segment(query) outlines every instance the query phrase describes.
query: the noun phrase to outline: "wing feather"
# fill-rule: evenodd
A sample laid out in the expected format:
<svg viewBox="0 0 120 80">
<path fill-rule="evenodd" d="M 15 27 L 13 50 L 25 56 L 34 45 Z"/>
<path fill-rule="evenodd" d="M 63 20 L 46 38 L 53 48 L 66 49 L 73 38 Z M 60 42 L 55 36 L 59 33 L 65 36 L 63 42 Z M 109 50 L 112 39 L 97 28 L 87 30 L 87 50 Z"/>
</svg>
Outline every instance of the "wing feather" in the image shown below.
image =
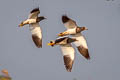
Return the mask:
<svg viewBox="0 0 120 80">
<path fill-rule="evenodd" d="M 75 55 L 75 51 L 71 44 L 65 44 L 67 45 L 62 45 L 61 48 L 63 54 L 64 64 L 66 68 L 67 71 L 70 72 L 71 72 L 74 60 Z"/>
<path fill-rule="evenodd" d="M 90 59 L 90 56 L 89 55 L 87 43 L 84 37 L 81 33 L 77 33 L 76 35 L 71 35 L 79 41 L 75 41 L 74 44 L 77 46 L 78 50 L 82 55 L 83 56 L 87 59 Z"/>
<path fill-rule="evenodd" d="M 64 25 L 67 29 L 72 29 L 77 27 L 77 25 L 75 21 L 69 18 L 65 15 L 62 16 L 62 21 Z"/>
<path fill-rule="evenodd" d="M 35 44 L 38 48 L 42 47 L 42 31 L 41 31 L 39 23 L 33 23 L 35 24 L 30 24 L 30 30 L 32 34 L 32 38 Z"/>
<path fill-rule="evenodd" d="M 33 9 L 30 13 L 28 17 L 30 19 L 35 19 L 39 16 L 38 15 L 40 12 L 39 8 L 34 8 L 36 9 Z"/>
</svg>

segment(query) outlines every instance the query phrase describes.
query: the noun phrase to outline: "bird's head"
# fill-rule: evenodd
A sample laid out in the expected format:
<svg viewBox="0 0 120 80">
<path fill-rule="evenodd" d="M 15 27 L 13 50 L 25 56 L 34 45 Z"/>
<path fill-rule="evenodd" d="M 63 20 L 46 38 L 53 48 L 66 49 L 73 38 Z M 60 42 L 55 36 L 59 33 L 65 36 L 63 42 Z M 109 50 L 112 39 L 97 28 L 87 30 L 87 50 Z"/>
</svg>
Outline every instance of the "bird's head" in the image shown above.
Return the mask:
<svg viewBox="0 0 120 80">
<path fill-rule="evenodd" d="M 83 26 L 83 27 L 80 28 L 83 30 L 88 30 L 88 28 Z"/>
<path fill-rule="evenodd" d="M 82 31 L 87 30 L 89 29 L 85 27 L 77 27 L 76 30 L 77 34 L 78 33 Z"/>
<path fill-rule="evenodd" d="M 52 47 L 55 45 L 55 41 L 51 40 L 50 43 L 46 44 L 49 46 L 53 46 Z"/>
</svg>

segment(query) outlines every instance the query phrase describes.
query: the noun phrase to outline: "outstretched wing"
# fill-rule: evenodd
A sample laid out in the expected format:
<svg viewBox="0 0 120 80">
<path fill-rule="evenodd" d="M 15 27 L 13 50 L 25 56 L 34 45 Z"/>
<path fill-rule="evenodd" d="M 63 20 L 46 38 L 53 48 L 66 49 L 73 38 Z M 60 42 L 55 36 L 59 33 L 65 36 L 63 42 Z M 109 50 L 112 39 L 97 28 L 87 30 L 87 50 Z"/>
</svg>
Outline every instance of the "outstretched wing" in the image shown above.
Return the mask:
<svg viewBox="0 0 120 80">
<path fill-rule="evenodd" d="M 75 53 L 74 49 L 71 44 L 67 44 L 65 45 L 61 45 L 61 49 L 63 54 L 64 64 L 66 68 L 67 71 L 70 72 L 71 72 L 74 60 Z"/>
<path fill-rule="evenodd" d="M 33 23 L 35 24 L 30 24 L 30 30 L 32 34 L 32 38 L 35 44 L 38 48 L 42 48 L 42 31 L 41 31 L 39 23 Z"/>
<path fill-rule="evenodd" d="M 81 33 L 78 33 L 75 35 L 72 36 L 78 40 L 79 41 L 75 41 L 74 43 L 77 47 L 78 50 L 82 55 L 83 56 L 87 59 L 90 59 L 90 56 L 89 55 L 87 43 L 84 37 Z"/>
<path fill-rule="evenodd" d="M 31 19 L 35 19 L 39 16 L 38 15 L 40 12 L 39 8 L 34 8 L 36 9 L 33 9 L 30 13 L 28 18 Z"/>
<path fill-rule="evenodd" d="M 75 21 L 69 18 L 65 15 L 62 16 L 62 21 L 64 25 L 67 29 L 72 29 L 77 27 L 77 25 Z"/>
</svg>

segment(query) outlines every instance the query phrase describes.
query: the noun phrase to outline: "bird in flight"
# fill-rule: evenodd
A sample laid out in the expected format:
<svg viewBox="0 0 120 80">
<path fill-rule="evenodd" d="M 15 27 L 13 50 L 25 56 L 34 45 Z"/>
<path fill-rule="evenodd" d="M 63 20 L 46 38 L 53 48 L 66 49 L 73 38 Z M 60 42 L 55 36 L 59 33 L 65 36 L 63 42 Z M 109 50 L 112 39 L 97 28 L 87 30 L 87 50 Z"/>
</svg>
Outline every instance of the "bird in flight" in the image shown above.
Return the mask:
<svg viewBox="0 0 120 80">
<path fill-rule="evenodd" d="M 64 37 L 57 39 L 55 41 L 51 40 L 53 41 L 49 41 L 51 42 L 47 44 L 53 47 L 55 45 L 60 45 L 61 51 L 62 49 L 64 63 L 65 66 L 67 71 L 70 72 L 71 72 L 74 60 L 75 56 L 75 51 L 71 44 L 73 42 L 78 41 L 76 39 L 67 37 Z"/>
<path fill-rule="evenodd" d="M 36 8 L 32 10 L 29 15 L 27 20 L 21 22 L 21 24 L 19 24 L 19 27 L 21 27 L 25 25 L 29 24 L 29 27 L 32 34 L 32 38 L 35 44 L 38 48 L 42 48 L 42 31 L 40 27 L 39 22 L 45 19 L 47 19 L 43 16 L 38 17 L 38 16 L 40 13 L 40 12 L 39 8 Z"/>
<path fill-rule="evenodd" d="M 90 59 L 90 56 L 89 55 L 87 43 L 85 38 L 82 34 L 81 32 L 85 30 L 89 30 L 85 27 L 78 27 L 78 26 L 74 20 L 70 19 L 67 15 L 63 15 L 62 17 L 62 21 L 67 30 L 58 34 L 58 36 L 60 36 L 73 35 L 71 36 L 77 40 L 77 41 L 74 42 L 74 43 L 77 47 L 78 50 L 81 54 L 83 56 L 87 59 Z"/>
</svg>

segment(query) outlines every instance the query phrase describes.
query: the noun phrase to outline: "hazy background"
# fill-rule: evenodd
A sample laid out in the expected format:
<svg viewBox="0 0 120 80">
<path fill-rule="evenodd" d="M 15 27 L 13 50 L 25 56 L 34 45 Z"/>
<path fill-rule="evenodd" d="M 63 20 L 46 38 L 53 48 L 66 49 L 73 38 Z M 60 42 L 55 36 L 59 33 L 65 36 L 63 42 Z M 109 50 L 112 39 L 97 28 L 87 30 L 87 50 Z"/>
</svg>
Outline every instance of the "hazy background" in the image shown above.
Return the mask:
<svg viewBox="0 0 120 80">
<path fill-rule="evenodd" d="M 74 79 L 81 80 L 119 80 L 120 78 L 120 43 L 120 0 L 113 0 L 115 1 L 109 0 L 110 1 L 102 0 L 33 0 L 0 0 L 0 65 L 0 70 L 4 68 L 8 69 L 9 73 L 13 79 L 14 80 L 76 80 Z M 67 72 L 64 66 L 63 59 L 59 46 L 57 46 L 53 48 L 49 46 L 46 45 L 48 41 L 56 39 L 56 35 L 60 32 L 64 31 L 65 29 L 64 25 L 62 24 L 61 17 L 63 14 L 67 14 L 68 16 L 76 21 L 79 26 L 85 26 L 89 29 L 88 30 L 83 32 L 86 38 L 88 43 L 89 51 L 91 57 L 91 61 L 88 61 L 80 55 L 78 51 L 76 49 L 76 56 L 72 71 L 71 73 Z M 40 25 L 43 31 L 43 48 L 41 49 L 37 48 L 32 41 L 31 34 L 28 25 L 24 26 L 23 28 L 19 28 L 18 25 L 23 20 L 27 19 L 29 12 L 34 8 L 39 6 L 40 8 L 41 14 L 39 15 L 44 16 L 48 19 L 43 21 L 42 22 L 41 20 Z"/>
</svg>

